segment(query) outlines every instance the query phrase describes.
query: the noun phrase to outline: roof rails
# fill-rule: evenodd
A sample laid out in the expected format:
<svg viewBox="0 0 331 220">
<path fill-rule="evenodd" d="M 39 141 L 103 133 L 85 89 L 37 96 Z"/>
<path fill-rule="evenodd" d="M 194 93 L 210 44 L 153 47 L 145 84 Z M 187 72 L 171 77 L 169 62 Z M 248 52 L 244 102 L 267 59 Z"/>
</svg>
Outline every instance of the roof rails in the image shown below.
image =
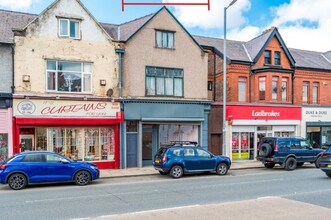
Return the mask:
<svg viewBox="0 0 331 220">
<path fill-rule="evenodd" d="M 170 144 L 174 146 L 183 146 L 188 145 L 192 146 L 192 145 L 196 146 L 199 144 L 195 141 L 171 141 Z"/>
</svg>

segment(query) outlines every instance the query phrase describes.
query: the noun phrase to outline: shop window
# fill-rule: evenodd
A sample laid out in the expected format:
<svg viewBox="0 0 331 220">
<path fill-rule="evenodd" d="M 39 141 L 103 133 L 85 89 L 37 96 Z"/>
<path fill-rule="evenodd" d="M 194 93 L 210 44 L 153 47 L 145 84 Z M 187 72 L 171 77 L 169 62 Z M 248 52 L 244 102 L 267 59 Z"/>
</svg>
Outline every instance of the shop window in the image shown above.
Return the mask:
<svg viewBox="0 0 331 220">
<path fill-rule="evenodd" d="M 159 128 L 160 137 L 160 141 L 161 145 L 168 145 L 172 143 L 170 142 L 181 141 L 187 141 L 198 142 L 199 140 L 199 126 L 197 125 L 160 125 Z"/>
<path fill-rule="evenodd" d="M 278 98 L 278 77 L 272 77 L 272 100 L 277 100 Z"/>
<path fill-rule="evenodd" d="M 330 147 L 331 145 L 331 127 L 322 127 L 322 139 L 321 137 L 322 143 L 322 147 L 325 148 Z"/>
<path fill-rule="evenodd" d="M 287 94 L 288 82 L 288 78 L 282 78 L 281 92 L 282 96 L 282 101 L 287 101 Z"/>
<path fill-rule="evenodd" d="M 308 102 L 308 97 L 309 93 L 308 95 L 309 87 L 309 82 L 303 82 L 302 93 L 302 102 L 305 104 L 309 103 Z"/>
<path fill-rule="evenodd" d="M 76 39 L 80 39 L 80 23 L 78 20 L 66 19 L 59 19 L 59 36 L 62 37 L 66 37 Z"/>
<path fill-rule="evenodd" d="M 92 93 L 92 64 L 90 63 L 71 62 L 67 62 L 48 60 L 47 63 L 47 91 L 61 92 L 72 93 Z"/>
<path fill-rule="evenodd" d="M 183 95 L 183 82 L 184 74 L 182 69 L 163 68 L 157 67 L 146 67 L 146 96 L 169 96 L 182 97 Z"/>
<path fill-rule="evenodd" d="M 265 96 L 266 82 L 266 77 L 260 77 L 259 80 L 259 99 L 261 100 L 265 100 Z"/>
<path fill-rule="evenodd" d="M 280 52 L 276 51 L 274 54 L 274 65 L 281 65 L 281 63 Z"/>
<path fill-rule="evenodd" d="M 7 159 L 8 157 L 8 134 L 0 133 L 0 161 L 3 161 Z"/>
<path fill-rule="evenodd" d="M 126 132 L 137 132 L 137 128 L 138 124 L 137 121 L 127 121 L 126 124 Z"/>
<path fill-rule="evenodd" d="M 170 31 L 156 30 L 155 35 L 156 33 L 156 41 L 155 43 L 157 48 L 168 48 L 173 49 L 174 47 L 174 39 L 175 33 Z"/>
<path fill-rule="evenodd" d="M 265 50 L 264 53 L 264 64 L 266 65 L 270 65 L 271 63 L 271 51 L 269 50 Z"/>
<path fill-rule="evenodd" d="M 238 82 L 238 101 L 241 102 L 246 102 L 246 98 L 247 84 L 247 78 L 243 77 L 239 77 Z"/>
<path fill-rule="evenodd" d="M 313 88 L 312 95 L 312 103 L 314 104 L 318 104 L 318 95 L 319 83 L 315 82 L 314 81 L 313 86 L 312 90 Z"/>
</svg>

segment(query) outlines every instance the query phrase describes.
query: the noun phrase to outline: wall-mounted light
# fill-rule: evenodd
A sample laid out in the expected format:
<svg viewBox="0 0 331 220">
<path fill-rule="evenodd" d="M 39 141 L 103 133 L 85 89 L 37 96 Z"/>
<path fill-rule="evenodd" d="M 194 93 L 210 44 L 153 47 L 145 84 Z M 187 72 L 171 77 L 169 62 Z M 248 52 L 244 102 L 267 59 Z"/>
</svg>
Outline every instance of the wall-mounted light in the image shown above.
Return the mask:
<svg viewBox="0 0 331 220">
<path fill-rule="evenodd" d="M 23 82 L 30 82 L 30 75 L 23 75 Z"/>
<path fill-rule="evenodd" d="M 325 81 L 324 80 L 323 85 L 327 85 L 327 82 Z"/>
<path fill-rule="evenodd" d="M 100 80 L 100 86 L 106 86 L 106 80 Z"/>
</svg>

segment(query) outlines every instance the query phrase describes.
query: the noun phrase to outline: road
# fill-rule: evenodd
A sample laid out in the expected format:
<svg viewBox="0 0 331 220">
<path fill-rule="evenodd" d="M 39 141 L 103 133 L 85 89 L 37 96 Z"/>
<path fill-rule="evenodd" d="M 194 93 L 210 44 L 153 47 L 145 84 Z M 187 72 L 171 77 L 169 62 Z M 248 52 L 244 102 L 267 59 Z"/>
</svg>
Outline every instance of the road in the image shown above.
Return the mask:
<svg viewBox="0 0 331 220">
<path fill-rule="evenodd" d="M 189 175 L 179 179 L 173 179 L 168 176 L 157 175 L 151 176 L 101 179 L 84 188 L 71 184 L 49 185 L 32 186 L 20 191 L 13 191 L 7 186 L 0 186 L 0 196 L 1 200 L 0 207 L 1 219 L 83 219 L 152 219 L 158 216 L 162 219 L 219 219 L 220 215 L 225 219 L 250 219 L 258 219 L 266 215 L 268 219 L 278 219 L 290 217 L 294 219 L 311 219 L 312 215 L 321 219 L 331 219 L 331 179 L 319 170 L 311 167 L 303 167 L 294 171 L 285 171 L 281 168 L 265 169 L 230 170 L 227 176 L 218 176 L 214 174 Z M 277 218 L 272 218 L 271 213 L 275 213 Z"/>
</svg>

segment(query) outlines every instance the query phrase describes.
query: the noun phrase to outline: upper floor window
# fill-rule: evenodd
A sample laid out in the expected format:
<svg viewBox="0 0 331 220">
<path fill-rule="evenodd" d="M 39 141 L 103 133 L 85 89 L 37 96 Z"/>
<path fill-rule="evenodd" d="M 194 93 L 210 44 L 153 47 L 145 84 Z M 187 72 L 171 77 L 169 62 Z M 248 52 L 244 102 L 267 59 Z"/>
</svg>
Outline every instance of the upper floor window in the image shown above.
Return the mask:
<svg viewBox="0 0 331 220">
<path fill-rule="evenodd" d="M 208 81 L 208 91 L 212 91 L 213 89 L 213 82 L 212 81 Z"/>
<path fill-rule="evenodd" d="M 278 77 L 272 77 L 272 98 L 273 100 L 277 100 L 278 98 Z"/>
<path fill-rule="evenodd" d="M 169 48 L 173 49 L 174 47 L 174 32 L 166 31 L 157 30 L 156 33 L 156 47 L 159 48 Z"/>
<path fill-rule="evenodd" d="M 304 103 L 308 103 L 308 96 L 309 86 L 309 82 L 303 82 L 302 95 L 302 102 Z"/>
<path fill-rule="evenodd" d="M 47 90 L 50 91 L 64 92 L 81 93 L 81 92 L 88 93 L 92 92 L 92 63 L 69 62 L 57 61 L 48 60 L 47 63 Z"/>
<path fill-rule="evenodd" d="M 259 80 L 259 99 L 261 100 L 265 100 L 265 96 L 266 82 L 266 77 L 260 77 Z"/>
<path fill-rule="evenodd" d="M 271 51 L 270 50 L 266 50 L 265 52 L 264 50 L 264 63 L 267 64 L 271 64 Z"/>
<path fill-rule="evenodd" d="M 246 95 L 247 79 L 244 77 L 239 77 L 238 82 L 238 101 L 241 102 L 246 102 Z"/>
<path fill-rule="evenodd" d="M 66 19 L 59 19 L 59 36 L 62 37 L 67 37 L 76 39 L 80 39 L 80 22 L 76 20 Z"/>
<path fill-rule="evenodd" d="M 313 88 L 312 95 L 312 103 L 314 104 L 318 104 L 318 93 L 319 83 L 315 82 L 314 81 L 313 86 L 312 90 Z"/>
<path fill-rule="evenodd" d="M 173 96 L 182 97 L 183 95 L 183 69 L 162 68 L 158 67 L 146 67 L 146 93 L 144 93 L 148 96 Z"/>
<path fill-rule="evenodd" d="M 274 54 L 274 65 L 281 65 L 280 52 L 276 51 Z"/>
<path fill-rule="evenodd" d="M 282 101 L 287 101 L 287 94 L 288 82 L 288 78 L 282 78 L 281 92 L 282 96 Z"/>
</svg>

